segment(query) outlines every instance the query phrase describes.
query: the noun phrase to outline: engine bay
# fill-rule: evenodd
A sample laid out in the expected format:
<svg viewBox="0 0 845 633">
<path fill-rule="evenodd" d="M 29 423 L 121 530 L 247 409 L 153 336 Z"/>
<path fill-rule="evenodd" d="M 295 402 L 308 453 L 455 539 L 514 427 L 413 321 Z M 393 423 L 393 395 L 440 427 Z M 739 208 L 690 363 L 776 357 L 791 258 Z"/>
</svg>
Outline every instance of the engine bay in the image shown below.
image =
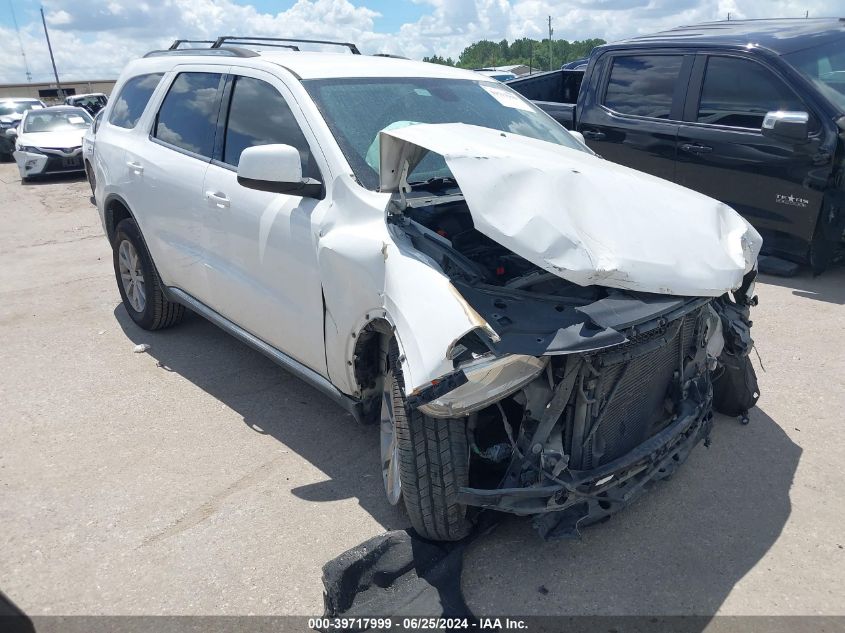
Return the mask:
<svg viewBox="0 0 845 633">
<path fill-rule="evenodd" d="M 448 196 L 446 202 L 430 198 L 411 199 L 402 214 L 406 231 L 417 249 L 434 258 L 450 278 L 472 283 L 479 283 L 512 291 L 530 292 L 534 295 L 552 297 L 569 305 L 585 305 L 607 296 L 607 289 L 597 286 L 582 287 L 544 270 L 481 233 L 475 227 L 468 207 L 460 196 Z"/>
</svg>

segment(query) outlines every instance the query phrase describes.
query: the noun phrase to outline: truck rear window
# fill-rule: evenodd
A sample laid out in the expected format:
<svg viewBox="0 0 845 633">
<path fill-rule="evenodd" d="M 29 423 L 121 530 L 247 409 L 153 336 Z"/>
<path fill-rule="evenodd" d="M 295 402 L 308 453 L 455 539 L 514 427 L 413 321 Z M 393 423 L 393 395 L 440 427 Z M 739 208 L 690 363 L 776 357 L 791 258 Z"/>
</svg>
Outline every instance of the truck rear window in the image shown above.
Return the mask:
<svg viewBox="0 0 845 633">
<path fill-rule="evenodd" d="M 619 56 L 614 59 L 604 101 L 605 106 L 617 113 L 663 119 L 669 119 L 672 107 L 673 95 L 680 71 L 683 57 L 679 55 L 644 55 L 642 56 Z"/>
</svg>

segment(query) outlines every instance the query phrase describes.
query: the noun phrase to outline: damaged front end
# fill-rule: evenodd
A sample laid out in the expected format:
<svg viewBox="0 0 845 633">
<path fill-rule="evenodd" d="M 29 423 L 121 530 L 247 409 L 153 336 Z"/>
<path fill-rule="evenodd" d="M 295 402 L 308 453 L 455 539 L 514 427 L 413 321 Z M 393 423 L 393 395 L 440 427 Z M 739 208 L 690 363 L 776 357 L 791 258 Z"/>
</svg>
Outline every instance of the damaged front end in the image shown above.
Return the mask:
<svg viewBox="0 0 845 633">
<path fill-rule="evenodd" d="M 544 514 L 535 521 L 544 537 L 576 535 L 578 526 L 598 521 L 632 501 L 652 482 L 670 476 L 697 443 L 708 438 L 712 426 L 713 377 L 725 371 L 725 363 L 745 357 L 750 346 L 749 297 L 674 297 L 597 287 L 584 288 L 543 272 L 486 240 L 468 224 L 463 229 L 455 224 L 463 215 L 453 206 L 436 220 L 430 215 L 443 205 L 411 207 L 389 219 L 421 252 L 435 259 L 470 306 L 490 325 L 492 331 L 476 328 L 453 344 L 448 353 L 456 369 L 409 394 L 408 405 L 432 417 L 467 417 L 471 461 L 469 486 L 461 489 L 457 498 L 462 504 L 526 515 Z M 747 274 L 746 290 L 757 271 Z"/>
<path fill-rule="evenodd" d="M 430 195 L 424 189 L 447 188 L 450 183 L 429 183 L 416 192 L 401 179 L 401 195 L 393 200 L 387 221 L 396 243 L 408 245 L 448 277 L 455 290 L 483 324 L 454 341 L 445 354 L 455 370 L 408 391 L 407 406 L 434 418 L 466 418 L 470 458 L 469 481 L 456 496 L 463 505 L 536 516 L 535 523 L 545 538 L 575 536 L 579 527 L 603 519 L 633 501 L 655 481 L 669 477 L 700 441 L 710 438 L 714 405 L 714 380 L 722 379 L 734 367 L 748 368 L 747 355 L 751 347 L 749 311 L 757 269 L 741 260 L 733 273 L 741 282 L 717 295 L 710 287 L 706 297 L 636 290 L 629 274 L 620 285 L 580 284 L 521 255 L 479 231 L 470 201 L 456 188 Z M 717 388 L 725 403 L 737 398 Z"/>
</svg>

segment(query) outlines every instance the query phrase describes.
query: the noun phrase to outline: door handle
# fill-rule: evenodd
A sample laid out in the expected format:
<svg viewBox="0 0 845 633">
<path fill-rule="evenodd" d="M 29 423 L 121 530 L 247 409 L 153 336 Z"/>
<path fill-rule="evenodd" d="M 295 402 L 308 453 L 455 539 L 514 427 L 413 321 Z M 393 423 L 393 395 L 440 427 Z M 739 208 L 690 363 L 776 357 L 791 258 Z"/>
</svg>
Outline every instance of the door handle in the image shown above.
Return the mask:
<svg viewBox="0 0 845 633">
<path fill-rule="evenodd" d="M 582 131 L 583 136 L 588 139 L 593 140 L 603 140 L 606 138 L 606 134 L 602 132 L 598 131 L 588 130 L 584 130 L 586 131 Z"/>
<path fill-rule="evenodd" d="M 712 147 L 699 144 L 692 144 L 687 143 L 680 145 L 680 149 L 685 152 L 693 154 L 703 154 L 712 152 Z"/>
<path fill-rule="evenodd" d="M 207 191 L 205 193 L 206 200 L 210 203 L 221 209 L 230 207 L 230 201 L 228 197 L 222 192 Z"/>
<path fill-rule="evenodd" d="M 125 164 L 138 175 L 143 174 L 144 169 L 143 165 L 138 162 L 129 161 Z"/>
</svg>

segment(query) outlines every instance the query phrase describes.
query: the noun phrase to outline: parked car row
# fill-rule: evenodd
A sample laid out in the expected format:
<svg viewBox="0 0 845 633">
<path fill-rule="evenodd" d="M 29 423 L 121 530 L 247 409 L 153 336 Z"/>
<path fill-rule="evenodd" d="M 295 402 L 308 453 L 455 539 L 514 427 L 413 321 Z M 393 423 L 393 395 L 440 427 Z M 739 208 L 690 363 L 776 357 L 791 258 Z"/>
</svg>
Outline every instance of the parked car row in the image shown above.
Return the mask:
<svg viewBox="0 0 845 633">
<path fill-rule="evenodd" d="M 34 99 L 24 98 L 0 99 L 0 159 L 10 160 L 14 149 L 14 144 L 13 135 L 8 133 L 8 131 L 16 128 L 24 114 L 29 110 L 34 109 L 38 109 L 46 107 L 42 101 Z"/>
<path fill-rule="evenodd" d="M 155 51 L 127 66 L 84 145 L 96 204 L 113 255 L 114 274 L 124 307 L 138 327 L 153 330 L 177 325 L 187 307 L 250 345 L 334 400 L 360 422 L 379 426 L 383 488 L 390 503 L 404 503 L 414 528 L 426 538 L 452 540 L 466 536 L 479 507 L 535 516 L 543 533 L 570 534 L 621 509 L 658 480 L 667 479 L 712 429 L 714 404 L 735 415 L 753 406 L 759 396 L 749 358 L 759 233 L 729 206 L 680 186 L 602 159 L 539 108 L 496 80 L 470 71 L 394 58 L 359 55 L 355 45 L 339 43 L 353 54 L 255 50 L 266 40 L 220 38 L 208 49 Z"/>
<path fill-rule="evenodd" d="M 0 160 L 16 160 L 22 179 L 26 181 L 35 177 L 59 173 L 85 171 L 85 165 L 82 154 L 82 136 L 92 123 L 92 118 L 108 103 L 108 97 L 102 93 L 92 93 L 65 97 L 65 106 L 46 106 L 41 100 L 26 98 L 0 99 Z M 32 110 L 41 112 L 27 116 Z"/>
<path fill-rule="evenodd" d="M 43 108 L 33 108 L 24 112 L 17 126 L 6 129 L 4 133 L 5 138 L 13 142 L 12 155 L 17 164 L 22 181 L 26 182 L 36 177 L 61 173 L 86 171 L 82 153 L 82 138 L 93 122 L 91 115 L 83 108 L 68 106 L 54 106 Z"/>
</svg>

